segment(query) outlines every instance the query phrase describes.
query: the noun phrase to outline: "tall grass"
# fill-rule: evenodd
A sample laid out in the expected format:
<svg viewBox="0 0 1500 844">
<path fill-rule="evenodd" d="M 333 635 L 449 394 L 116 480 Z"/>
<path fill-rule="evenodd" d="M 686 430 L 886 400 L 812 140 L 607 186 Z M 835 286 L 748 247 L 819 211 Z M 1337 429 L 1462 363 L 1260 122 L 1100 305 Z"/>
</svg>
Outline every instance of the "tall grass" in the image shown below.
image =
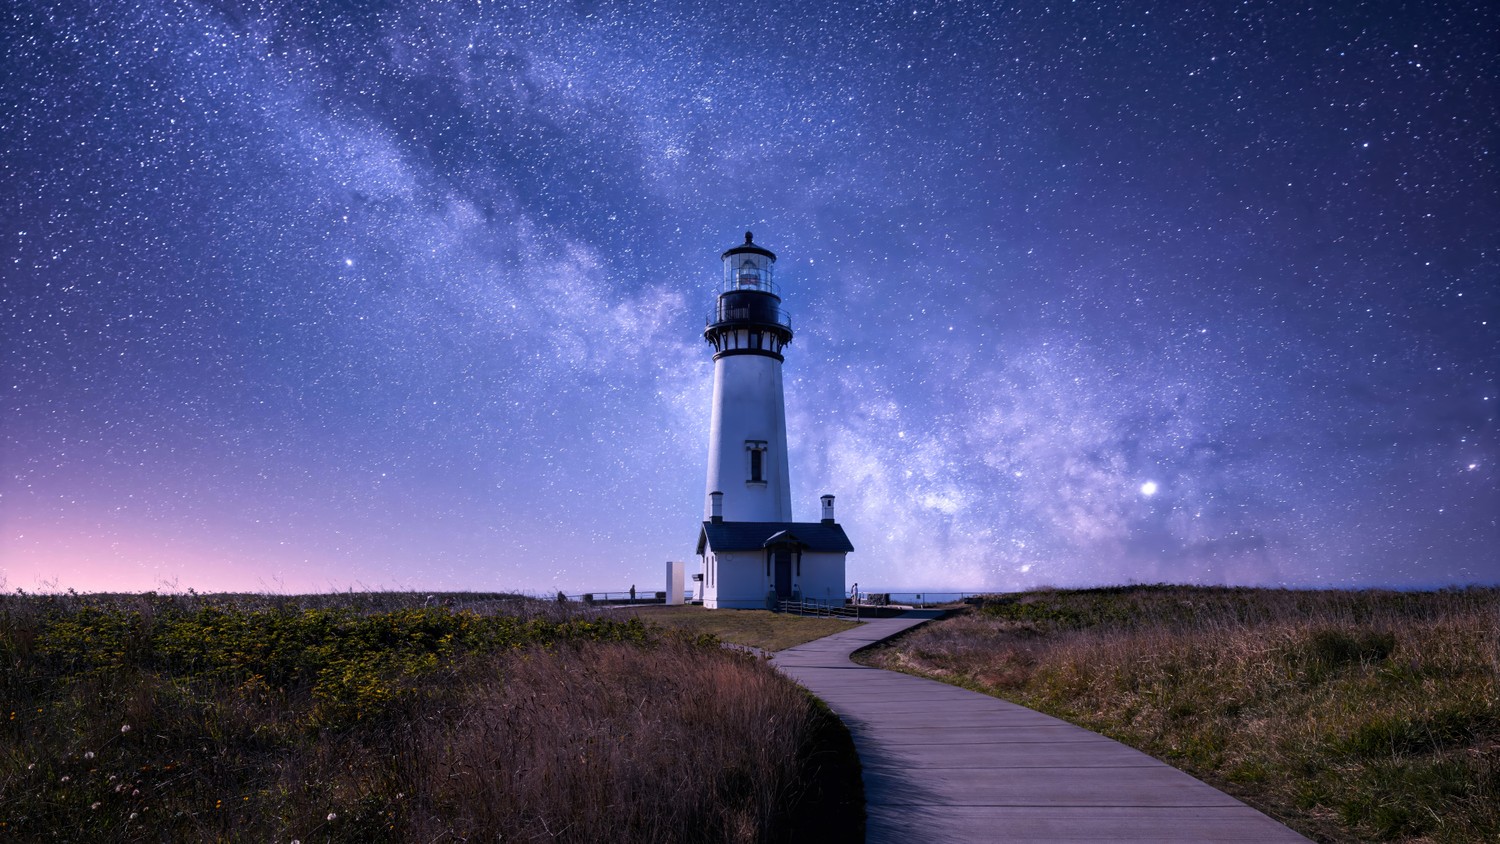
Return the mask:
<svg viewBox="0 0 1500 844">
<path fill-rule="evenodd" d="M 763 661 L 639 623 L 575 614 L 553 603 L 502 596 L 350 596 L 336 600 L 208 596 L 12 596 L 0 600 L 0 840 L 375 841 L 543 840 L 552 841 L 770 841 L 795 839 L 807 818 L 858 829 L 858 794 L 825 781 L 851 751 L 836 722 Z M 825 796 L 831 804 L 820 813 L 811 804 Z"/>
<path fill-rule="evenodd" d="M 1500 590 L 1476 588 L 1422 593 L 1378 591 L 1349 592 L 1169 587 L 1124 587 L 997 596 L 964 615 L 927 626 L 865 657 L 874 664 L 932 676 L 998 695 L 1092 728 L 1167 760 L 1324 841 L 1471 841 L 1500 839 Z"/>
</svg>

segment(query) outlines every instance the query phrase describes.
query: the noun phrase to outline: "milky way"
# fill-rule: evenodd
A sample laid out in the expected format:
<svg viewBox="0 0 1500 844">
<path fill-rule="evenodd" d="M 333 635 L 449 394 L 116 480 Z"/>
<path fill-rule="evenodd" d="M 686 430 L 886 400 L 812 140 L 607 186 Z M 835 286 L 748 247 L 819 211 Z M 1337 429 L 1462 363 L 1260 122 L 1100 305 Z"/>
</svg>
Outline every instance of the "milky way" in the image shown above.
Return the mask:
<svg viewBox="0 0 1500 844">
<path fill-rule="evenodd" d="M 0 20 L 0 261 L 0 572 L 6 589 L 367 589 L 659 589 L 663 560 L 690 559 L 703 503 L 712 352 L 700 337 L 724 250 L 750 229 L 773 251 L 796 334 L 786 362 L 794 509 L 806 520 L 830 491 L 854 544 L 849 579 L 890 588 L 992 588 L 1142 581 L 1350 586 L 1499 582 L 1500 184 L 1494 163 L 1500 115 L 1500 18 L 1491 4 L 1220 4 L 1222 12 L 1152 3 L 981 4 L 399 3 L 355 9 L 351 4 L 23 3 Z"/>
</svg>

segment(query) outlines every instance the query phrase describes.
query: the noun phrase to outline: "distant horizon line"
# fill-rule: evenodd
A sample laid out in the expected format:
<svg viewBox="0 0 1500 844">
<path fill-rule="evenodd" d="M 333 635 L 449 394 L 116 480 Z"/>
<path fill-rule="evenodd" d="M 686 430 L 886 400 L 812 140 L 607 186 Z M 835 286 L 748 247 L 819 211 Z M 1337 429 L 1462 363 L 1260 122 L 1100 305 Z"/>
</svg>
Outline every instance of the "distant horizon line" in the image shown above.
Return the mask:
<svg viewBox="0 0 1500 844">
<path fill-rule="evenodd" d="M 860 594 L 971 596 L 1048 591 L 1071 591 L 1108 588 L 1172 587 L 1281 590 L 1296 591 L 1353 591 L 1380 590 L 1402 592 L 1418 592 L 1483 588 L 1500 588 L 1500 579 L 1492 581 L 1478 581 L 1393 585 L 1389 584 L 1325 585 L 1202 583 L 1161 581 L 1104 582 L 1084 585 L 1041 584 L 1020 588 L 976 588 L 859 586 Z M 352 587 L 305 591 L 242 590 L 200 590 L 194 587 L 179 588 L 175 586 L 140 590 L 94 590 L 53 586 L 43 589 L 27 589 L 20 587 L 0 591 L 0 595 L 139 595 L 202 596 L 239 595 L 296 597 L 305 596 L 404 594 L 429 596 L 484 595 L 553 599 L 560 594 L 573 598 L 589 595 L 627 595 L 631 588 L 578 590 L 368 588 Z M 666 590 L 636 587 L 637 595 L 652 595 Z M 693 590 L 685 588 L 684 593 L 690 595 Z"/>
</svg>

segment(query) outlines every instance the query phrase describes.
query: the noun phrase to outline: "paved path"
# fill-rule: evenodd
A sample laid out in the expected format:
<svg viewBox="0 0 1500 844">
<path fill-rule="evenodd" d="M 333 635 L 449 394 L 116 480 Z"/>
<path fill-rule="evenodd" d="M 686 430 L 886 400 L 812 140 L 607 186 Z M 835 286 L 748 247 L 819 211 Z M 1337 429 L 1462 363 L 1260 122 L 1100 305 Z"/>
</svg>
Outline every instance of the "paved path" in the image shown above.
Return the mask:
<svg viewBox="0 0 1500 844">
<path fill-rule="evenodd" d="M 1157 760 L 1100 735 L 1006 701 L 934 681 L 854 664 L 848 657 L 855 650 L 901 632 L 937 614 L 913 612 L 900 618 L 867 621 L 848 631 L 776 653 L 774 664 L 828 703 L 849 728 L 861 761 L 867 802 L 867 841 L 908 843 L 970 841 L 1047 842 L 1117 841 L 1190 842 L 1306 842 L 1305 838 L 1233 798 Z"/>
</svg>

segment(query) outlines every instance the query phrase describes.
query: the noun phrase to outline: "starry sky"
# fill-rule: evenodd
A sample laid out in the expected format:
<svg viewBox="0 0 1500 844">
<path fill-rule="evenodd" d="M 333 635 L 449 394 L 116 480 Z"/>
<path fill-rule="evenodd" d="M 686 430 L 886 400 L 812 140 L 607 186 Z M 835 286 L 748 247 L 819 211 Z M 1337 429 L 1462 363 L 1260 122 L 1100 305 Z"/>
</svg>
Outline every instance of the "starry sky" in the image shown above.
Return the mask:
<svg viewBox="0 0 1500 844">
<path fill-rule="evenodd" d="M 1154 581 L 1356 587 L 1500 583 L 1500 176 L 1500 8 L 1488 3 L 833 2 L 167 2 L 20 2 L 0 13 L 0 585 L 7 589 L 147 590 L 511 589 L 537 592 L 659 588 L 666 559 L 690 560 L 703 505 L 712 361 L 701 334 L 720 276 L 719 254 L 750 230 L 779 256 L 778 278 L 796 333 L 785 362 L 794 510 L 811 521 L 828 491 L 856 547 L 847 574 L 867 587 L 973 590 Z"/>
</svg>

